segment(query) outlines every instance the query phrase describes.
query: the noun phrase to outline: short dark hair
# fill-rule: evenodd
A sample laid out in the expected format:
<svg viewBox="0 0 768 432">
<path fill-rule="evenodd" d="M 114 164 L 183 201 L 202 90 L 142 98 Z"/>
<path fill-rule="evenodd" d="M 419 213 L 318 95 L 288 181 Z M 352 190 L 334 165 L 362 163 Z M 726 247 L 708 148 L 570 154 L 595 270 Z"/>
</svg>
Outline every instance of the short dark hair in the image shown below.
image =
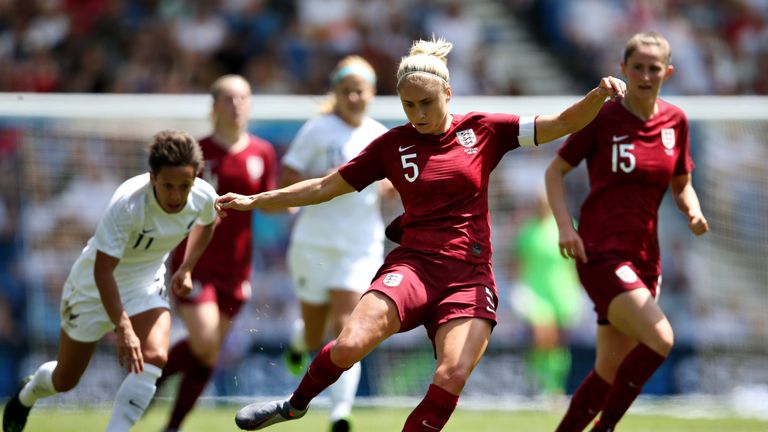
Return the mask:
<svg viewBox="0 0 768 432">
<path fill-rule="evenodd" d="M 153 140 L 149 147 L 149 156 L 148 161 L 151 172 L 155 174 L 159 172 L 161 168 L 168 166 L 174 167 L 187 166 L 192 166 L 197 174 L 202 171 L 204 164 L 203 154 L 198 142 L 190 135 L 186 132 L 170 130 L 164 130 L 154 135 Z"/>
</svg>

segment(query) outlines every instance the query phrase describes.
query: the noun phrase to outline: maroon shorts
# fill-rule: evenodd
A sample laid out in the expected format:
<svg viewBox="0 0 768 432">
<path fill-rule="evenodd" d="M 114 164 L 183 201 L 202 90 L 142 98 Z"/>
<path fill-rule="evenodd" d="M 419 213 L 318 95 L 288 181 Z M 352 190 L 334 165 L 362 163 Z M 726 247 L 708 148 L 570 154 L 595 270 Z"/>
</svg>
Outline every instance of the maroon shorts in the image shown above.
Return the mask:
<svg viewBox="0 0 768 432">
<path fill-rule="evenodd" d="M 600 255 L 591 257 L 586 265 L 577 259 L 577 270 L 581 282 L 595 306 L 594 308 L 597 314 L 598 323 L 607 323 L 607 314 L 610 303 L 615 297 L 623 293 L 637 289 L 648 289 L 655 299 L 659 285 L 660 277 L 657 265 L 641 260 L 632 260 L 615 255 Z"/>
<path fill-rule="evenodd" d="M 435 254 L 427 254 L 408 249 L 398 248 L 389 254 L 384 263 L 377 273 L 368 291 L 382 292 L 396 303 L 401 323 L 400 332 L 405 332 L 421 325 L 425 326 L 429 337 L 433 342 L 438 326 L 454 318 L 471 317 L 488 319 L 495 326 L 498 297 L 493 274 L 490 264 L 475 264 Z"/>
<path fill-rule="evenodd" d="M 193 290 L 187 297 L 180 297 L 174 294 L 174 299 L 177 305 L 192 305 L 213 302 L 217 304 L 221 313 L 231 317 L 234 317 L 251 296 L 251 286 L 249 281 L 238 278 L 230 278 L 218 276 L 202 275 L 195 275 L 193 278 Z"/>
</svg>

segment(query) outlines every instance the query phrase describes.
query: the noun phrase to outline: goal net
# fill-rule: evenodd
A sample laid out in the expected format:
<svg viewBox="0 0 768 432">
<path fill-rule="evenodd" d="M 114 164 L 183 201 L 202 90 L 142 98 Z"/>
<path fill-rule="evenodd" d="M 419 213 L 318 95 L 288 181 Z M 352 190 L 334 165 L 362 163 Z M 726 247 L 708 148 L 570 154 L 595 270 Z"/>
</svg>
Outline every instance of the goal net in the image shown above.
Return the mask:
<svg viewBox="0 0 768 432">
<path fill-rule="evenodd" d="M 753 97 L 682 97 L 669 99 L 689 113 L 695 170 L 694 181 L 712 232 L 695 240 L 668 195 L 660 212 L 664 281 L 661 303 L 676 330 L 676 349 L 646 388 L 647 393 L 727 396 L 746 390 L 768 393 L 768 274 L 768 144 L 768 99 Z M 71 265 L 93 231 L 114 189 L 122 180 L 147 170 L 145 149 L 153 134 L 163 129 L 183 129 L 200 138 L 209 131 L 209 97 L 204 95 L 79 95 L 0 94 L 0 196 L 4 218 L 16 225 L 13 253 L 4 255 L 4 279 L 25 287 L 24 308 L 15 311 L 22 355 L 14 370 L 13 382 L 41 363 L 55 357 L 59 329 L 58 310 L 62 284 Z M 235 321 L 214 380 L 205 394 L 221 398 L 285 395 L 298 383 L 283 367 L 282 352 L 298 308 L 283 259 L 292 216 L 254 213 L 255 252 L 252 299 Z M 507 155 L 492 176 L 491 195 L 495 271 L 500 295 L 499 322 L 487 354 L 473 374 L 462 400 L 494 401 L 499 408 L 504 400 L 523 403 L 536 393 L 523 360 L 531 339 L 529 330 L 514 306 L 513 241 L 522 220 L 531 214 L 544 171 L 560 143 L 518 150 Z M 388 340 L 364 361 L 360 395 L 382 403 L 420 398 L 429 384 L 434 363 L 433 350 L 423 330 L 418 329 Z M 273 143 L 281 156 L 303 121 L 316 114 L 321 97 L 310 96 L 254 96 L 250 130 Z M 111 399 L 122 377 L 114 356 L 114 341 L 106 337 L 80 386 L 57 401 L 97 402 Z M 556 113 L 575 101 L 576 97 L 465 97 L 452 100 L 452 112 L 485 111 L 526 115 Z M 568 385 L 570 391 L 591 368 L 595 324 L 588 301 L 583 299 L 582 318 L 569 337 L 573 363 Z M 398 100 L 381 96 L 374 101 L 370 115 L 391 126 L 405 122 Z M 583 165 L 568 177 L 569 199 L 575 213 L 588 190 Z M 184 328 L 175 321 L 173 338 L 183 336 Z M 386 210 L 391 219 L 396 209 Z"/>
</svg>

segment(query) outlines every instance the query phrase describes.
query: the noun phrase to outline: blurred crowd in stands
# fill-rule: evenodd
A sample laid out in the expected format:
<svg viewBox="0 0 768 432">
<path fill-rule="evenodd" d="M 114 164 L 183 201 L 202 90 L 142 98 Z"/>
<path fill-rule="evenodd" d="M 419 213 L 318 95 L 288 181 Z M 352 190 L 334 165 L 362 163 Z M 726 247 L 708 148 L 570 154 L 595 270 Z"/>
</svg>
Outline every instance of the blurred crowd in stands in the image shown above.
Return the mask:
<svg viewBox="0 0 768 432">
<path fill-rule="evenodd" d="M 449 0 L 0 0 L 0 91 L 58 92 L 177 93 L 204 92 L 214 78 L 224 73 L 240 73 L 249 79 L 256 94 L 322 94 L 327 87 L 327 72 L 340 57 L 350 53 L 362 54 L 378 69 L 380 94 L 394 94 L 393 77 L 396 63 L 414 38 L 443 35 L 455 44 L 450 64 L 460 94 L 514 94 L 525 91 L 524 86 L 494 82 L 500 72 L 491 70 L 488 46 L 504 42 L 471 9 L 479 4 L 496 1 L 530 27 L 544 49 L 559 57 L 567 74 L 586 86 L 607 71 L 615 71 L 622 47 L 616 45 L 638 30 L 656 29 L 666 35 L 674 48 L 674 62 L 687 79 L 675 82 L 668 91 L 683 94 L 768 94 L 768 78 L 760 71 L 768 67 L 768 3 L 763 0 L 487 0 L 468 2 Z"/>
<path fill-rule="evenodd" d="M 379 94 L 394 94 L 394 70 L 413 39 L 438 34 L 455 43 L 449 64 L 457 94 L 507 95 L 525 93 L 525 85 L 489 79 L 489 45 L 505 43 L 471 9 L 481 3 L 498 2 L 519 22 L 525 24 L 543 49 L 558 58 L 572 82 L 590 86 L 607 71 L 616 75 L 623 47 L 616 45 L 638 30 L 657 29 L 670 40 L 678 76 L 665 86 L 664 94 L 768 94 L 768 35 L 768 1 L 762 0 L 399 0 L 0 0 L 0 92 L 167 93 L 205 93 L 213 79 L 224 73 L 240 73 L 250 81 L 255 94 L 322 94 L 327 88 L 328 73 L 339 58 L 350 53 L 362 54 L 377 68 Z M 0 397 L 13 393 L 29 340 L 55 341 L 58 333 L 58 303 L 61 285 L 69 266 L 92 231 L 115 185 L 133 173 L 125 167 L 143 169 L 143 155 L 126 153 L 141 148 L 94 137 L 53 139 L 45 134 L 39 147 L 21 157 L 18 125 L 0 125 Z M 248 340 L 282 333 L 264 325 L 281 325 L 269 318 L 293 313 L 290 285 L 283 259 L 290 220 L 258 213 L 256 264 L 261 279 L 255 285 L 251 321 L 237 324 L 235 335 Z M 496 180 L 498 192 L 494 221 L 500 258 L 533 199 L 515 186 L 530 190 L 528 179 L 542 173 L 551 153 L 542 151 L 539 161 L 532 155 L 509 157 Z M 691 285 L 684 245 L 675 243 L 664 257 L 670 319 L 680 321 L 680 340 L 691 340 L 694 324 L 689 297 Z M 514 320 L 506 316 L 494 336 L 514 338 Z M 37 235 L 27 237 L 22 251 L 20 219 Z M 46 296 L 26 296 L 26 291 L 45 286 Z M 287 144 L 266 133 L 259 132 L 278 146 Z M 764 223 L 763 211 L 748 213 Z M 19 263 L 22 252 L 30 258 L 25 266 Z M 85 215 L 96 219 L 78 221 L 73 218 Z M 244 347 L 247 343 L 233 343 L 225 348 Z M 593 322 L 580 331 L 593 332 Z M 507 305 L 501 313 L 511 314 Z"/>
<path fill-rule="evenodd" d="M 381 78 L 380 92 L 392 94 L 394 69 L 399 56 L 406 52 L 413 38 L 427 34 L 445 34 L 467 46 L 457 55 L 471 55 L 475 47 L 469 44 L 479 40 L 479 27 L 462 13 L 462 3 L 406 0 L 36 0 L 24 1 L 0 0 L 0 58 L 5 65 L 0 72 L 0 91 L 158 93 L 204 92 L 214 78 L 224 73 L 239 73 L 249 78 L 255 94 L 322 94 L 327 88 L 327 73 L 341 56 L 350 53 L 360 53 L 376 66 Z"/>
<path fill-rule="evenodd" d="M 567 71 L 575 76 L 577 82 L 589 85 L 591 78 L 609 72 L 619 74 L 616 61 L 623 53 L 623 43 L 631 35 L 639 31 L 657 30 L 668 39 L 672 47 L 672 61 L 678 74 L 685 78 L 672 80 L 664 87 L 664 94 L 711 95 L 768 94 L 768 76 L 763 72 L 768 66 L 768 1 L 762 0 L 508 0 L 510 4 L 526 14 L 525 20 L 543 44 L 556 53 Z"/>
</svg>

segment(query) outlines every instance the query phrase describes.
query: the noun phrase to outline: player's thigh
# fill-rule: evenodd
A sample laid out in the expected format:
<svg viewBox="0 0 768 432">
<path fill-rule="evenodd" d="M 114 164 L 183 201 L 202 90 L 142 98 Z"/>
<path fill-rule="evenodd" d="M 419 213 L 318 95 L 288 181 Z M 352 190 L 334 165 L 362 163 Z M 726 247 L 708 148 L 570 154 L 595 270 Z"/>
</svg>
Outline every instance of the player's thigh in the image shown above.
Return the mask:
<svg viewBox="0 0 768 432">
<path fill-rule="evenodd" d="M 221 342 L 221 335 L 219 327 L 222 322 L 218 305 L 214 302 L 205 302 L 201 303 L 182 303 L 177 306 L 177 310 L 188 331 L 188 338 L 192 351 L 200 357 L 212 350 L 217 350 Z"/>
<path fill-rule="evenodd" d="M 144 361 L 155 365 L 162 368 L 166 363 L 170 336 L 171 318 L 169 309 L 162 307 L 158 308 L 154 308 L 135 314 L 130 317 L 134 331 L 141 342 L 142 352 Z"/>
<path fill-rule="evenodd" d="M 437 353 L 437 360 L 438 366 L 443 365 L 450 367 L 458 366 L 471 369 L 478 363 L 487 348 L 492 328 L 492 324 L 488 319 L 464 317 L 450 320 L 440 325 L 437 330 L 435 337 L 435 346 Z"/>
<path fill-rule="evenodd" d="M 492 322 L 483 318 L 465 318 L 452 319 L 440 325 L 435 335 L 435 345 L 437 356 L 435 379 L 436 384 L 455 394 L 459 394 L 475 365 L 479 362 L 487 348 L 492 328 Z"/>
<path fill-rule="evenodd" d="M 350 315 L 359 301 L 361 296 L 361 294 L 357 292 L 345 290 L 332 289 L 330 292 L 330 315 L 332 323 L 332 331 L 334 332 L 334 336 L 339 334 L 341 330 L 349 319 Z"/>
<path fill-rule="evenodd" d="M 79 381 L 86 369 L 92 356 L 97 342 L 83 342 L 72 339 L 63 329 L 60 332 L 57 364 L 52 377 L 54 388 L 58 391 L 67 391 L 73 388 Z"/>
<path fill-rule="evenodd" d="M 619 295 L 611 301 L 608 311 L 608 319 L 614 327 L 631 338 L 644 344 L 663 355 L 667 354 L 671 348 L 674 336 L 671 325 L 648 289 L 636 289 Z"/>
<path fill-rule="evenodd" d="M 333 362 L 342 367 L 350 367 L 355 363 L 359 361 L 383 341 L 400 330 L 401 322 L 396 303 L 384 293 L 377 291 L 367 291 L 355 307 L 347 324 L 341 332 L 331 353 Z"/>
<path fill-rule="evenodd" d="M 598 325 L 596 339 L 596 352 L 595 369 L 600 377 L 610 383 L 612 383 L 618 368 L 628 353 L 637 346 L 637 341 L 623 333 L 610 324 L 607 323 Z"/>
</svg>

